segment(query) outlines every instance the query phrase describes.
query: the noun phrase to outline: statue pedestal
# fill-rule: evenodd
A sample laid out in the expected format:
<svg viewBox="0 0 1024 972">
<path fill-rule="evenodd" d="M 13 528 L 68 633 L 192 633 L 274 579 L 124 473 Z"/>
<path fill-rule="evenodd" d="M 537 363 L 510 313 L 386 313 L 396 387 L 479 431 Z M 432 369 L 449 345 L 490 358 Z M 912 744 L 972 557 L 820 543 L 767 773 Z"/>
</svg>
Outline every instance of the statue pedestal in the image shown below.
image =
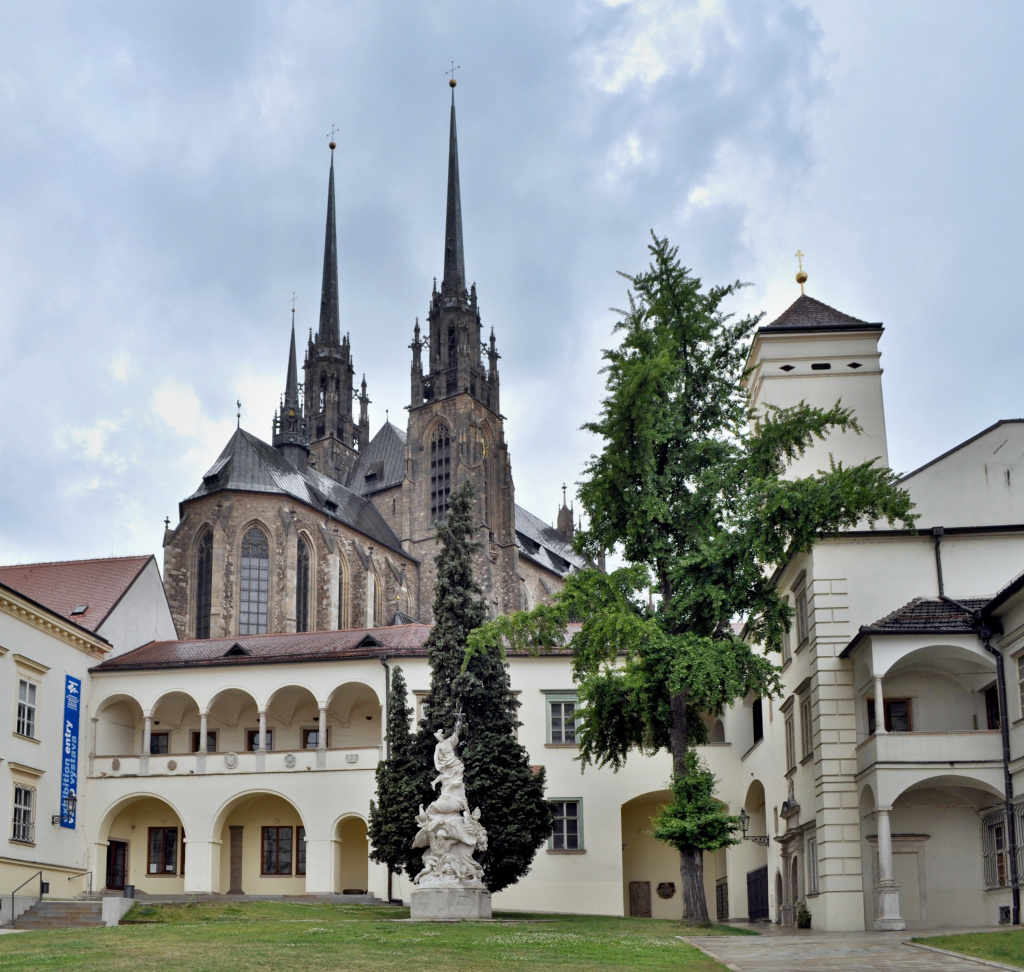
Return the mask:
<svg viewBox="0 0 1024 972">
<path fill-rule="evenodd" d="M 460 888 L 417 888 L 411 891 L 411 908 L 410 917 L 414 920 L 464 920 L 489 919 L 492 915 L 490 892 L 485 890 Z"/>
</svg>

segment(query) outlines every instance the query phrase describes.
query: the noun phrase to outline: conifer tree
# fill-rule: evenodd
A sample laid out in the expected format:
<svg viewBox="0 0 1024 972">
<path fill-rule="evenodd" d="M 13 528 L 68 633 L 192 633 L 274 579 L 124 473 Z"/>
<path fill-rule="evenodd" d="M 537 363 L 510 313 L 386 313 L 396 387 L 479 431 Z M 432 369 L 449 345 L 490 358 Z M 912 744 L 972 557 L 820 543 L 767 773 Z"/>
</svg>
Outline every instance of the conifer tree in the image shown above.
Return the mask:
<svg viewBox="0 0 1024 972">
<path fill-rule="evenodd" d="M 511 649 L 566 643 L 569 619 L 582 623 L 571 641 L 582 723 L 578 730 L 581 760 L 619 769 L 631 751 L 672 753 L 672 799 L 654 824 L 654 834 L 679 849 L 683 918 L 696 924 L 709 921 L 703 886 L 703 852 L 731 844 L 737 822 L 713 802 L 713 778 L 691 750 L 707 733 L 700 713 L 719 713 L 749 693 L 771 697 L 779 689 L 778 670 L 755 645 L 778 652 L 793 611 L 772 584 L 773 573 L 795 555 L 810 551 L 820 535 L 851 528 L 863 520 L 913 523 L 912 502 L 892 471 L 871 461 L 849 467 L 837 463 L 809 478 L 787 479 L 787 464 L 833 430 L 860 431 L 851 412 L 839 403 L 827 410 L 801 404 L 753 415 L 744 385 L 747 349 L 761 315 L 734 320 L 721 309 L 740 284 L 702 288 L 666 239 L 652 237 L 650 269 L 630 278 L 630 305 L 617 326 L 622 344 L 605 352 L 607 391 L 598 420 L 584 426 L 602 439 L 602 451 L 587 464 L 579 494 L 591 524 L 575 538 L 578 548 L 595 556 L 614 547 L 622 551 L 628 565 L 607 576 L 591 569 L 570 575 L 556 605 L 497 619 L 471 635 L 471 652 L 499 645 Z M 740 639 L 731 625 L 744 618 L 750 642 Z M 644 589 L 652 589 L 658 599 L 645 604 Z"/>
<path fill-rule="evenodd" d="M 436 572 L 433 628 L 426 644 L 432 676 L 416 743 L 421 777 L 421 801 L 425 807 L 436 797 L 430 786 L 436 729 L 451 734 L 459 711 L 464 712 L 464 743 L 459 752 L 464 763 L 467 798 L 471 809 L 481 808 L 481 821 L 488 832 L 488 849 L 482 861 L 486 886 L 494 894 L 525 876 L 536 852 L 550 834 L 553 810 L 544 797 L 545 776 L 542 768 L 534 774 L 526 750 L 515 737 L 518 702 L 510 687 L 508 671 L 501 648 L 466 654 L 468 634 L 487 620 L 487 609 L 473 571 L 474 556 L 480 545 L 473 540 L 473 484 L 467 480 L 452 496 L 446 520 L 435 528 L 440 547 L 435 558 Z"/>
<path fill-rule="evenodd" d="M 417 874 L 422 852 L 411 847 L 417 829 L 415 817 L 421 793 L 423 771 L 417 760 L 411 726 L 412 710 L 408 703 L 407 687 L 401 667 L 392 668 L 390 689 L 387 700 L 387 740 L 389 755 L 384 761 L 379 762 L 376 771 L 377 800 L 370 803 L 368 834 L 372 847 L 371 859 L 387 865 L 395 873 Z"/>
</svg>

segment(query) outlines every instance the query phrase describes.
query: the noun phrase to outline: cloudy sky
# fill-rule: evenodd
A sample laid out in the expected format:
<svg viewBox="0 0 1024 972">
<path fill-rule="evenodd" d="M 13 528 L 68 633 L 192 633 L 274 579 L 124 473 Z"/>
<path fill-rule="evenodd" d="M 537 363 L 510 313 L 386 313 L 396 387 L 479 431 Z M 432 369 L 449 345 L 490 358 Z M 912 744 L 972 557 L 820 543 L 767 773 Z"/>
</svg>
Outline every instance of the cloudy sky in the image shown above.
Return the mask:
<svg viewBox="0 0 1024 972">
<path fill-rule="evenodd" d="M 796 297 L 794 251 L 803 249 L 811 296 L 887 328 L 882 344 L 890 460 L 907 471 L 999 419 L 1024 415 L 1019 279 L 1023 259 L 1021 186 L 1024 5 L 1017 2 L 684 2 L 680 0 L 518 0 L 513 5 L 470 2 L 53 2 L 37 0 L 0 6 L 0 563 L 160 551 L 163 522 L 194 489 L 232 432 L 238 398 L 244 427 L 266 439 L 284 377 L 292 291 L 301 335 L 317 322 L 330 128 L 338 125 L 336 162 L 343 327 L 351 333 L 356 369 L 368 376 L 373 431 L 389 415 L 404 426 L 411 330 L 442 267 L 450 59 L 461 66 L 457 91 L 467 273 L 478 284 L 483 320 L 496 331 L 517 500 L 553 520 L 563 481 L 573 484 L 595 443 L 577 428 L 595 414 L 602 387 L 598 369 L 626 284 L 615 272 L 643 269 L 650 228 L 678 243 L 685 262 L 707 281 L 750 280 L 738 309 L 778 314 Z"/>
</svg>

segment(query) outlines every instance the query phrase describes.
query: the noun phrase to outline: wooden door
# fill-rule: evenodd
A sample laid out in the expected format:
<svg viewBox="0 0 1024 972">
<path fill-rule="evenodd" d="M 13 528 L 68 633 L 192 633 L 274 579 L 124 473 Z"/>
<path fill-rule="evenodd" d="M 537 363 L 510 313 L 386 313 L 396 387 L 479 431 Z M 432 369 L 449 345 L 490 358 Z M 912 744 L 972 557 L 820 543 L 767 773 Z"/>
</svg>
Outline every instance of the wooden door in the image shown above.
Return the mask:
<svg viewBox="0 0 1024 972">
<path fill-rule="evenodd" d="M 634 917 L 651 918 L 651 883 L 646 881 L 630 881 L 630 916 Z"/>
<path fill-rule="evenodd" d="M 128 846 L 126 842 L 111 839 L 108 843 L 106 877 L 106 887 L 111 890 L 123 890 L 125 885 L 126 877 L 127 852 Z"/>
<path fill-rule="evenodd" d="M 765 866 L 747 873 L 748 919 L 751 922 L 769 918 L 768 891 L 768 868 Z"/>
</svg>

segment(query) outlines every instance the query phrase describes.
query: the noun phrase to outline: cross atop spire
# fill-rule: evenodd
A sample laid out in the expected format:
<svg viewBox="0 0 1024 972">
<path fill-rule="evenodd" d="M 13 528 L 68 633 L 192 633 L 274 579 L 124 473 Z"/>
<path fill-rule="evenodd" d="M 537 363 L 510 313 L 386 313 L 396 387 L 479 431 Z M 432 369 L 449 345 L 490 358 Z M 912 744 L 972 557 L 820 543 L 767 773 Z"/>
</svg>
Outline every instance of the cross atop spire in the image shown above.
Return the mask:
<svg viewBox="0 0 1024 972">
<path fill-rule="evenodd" d="M 447 195 L 445 253 L 442 291 L 444 295 L 459 295 L 466 290 L 466 279 L 464 263 L 463 240 L 456 120 L 454 100 L 454 90 L 455 80 L 452 76 L 450 83 L 453 89 L 452 94 Z"/>
<path fill-rule="evenodd" d="M 321 304 L 318 331 L 319 340 L 322 345 L 335 346 L 340 345 L 338 272 L 333 154 L 334 143 L 332 142 L 325 241 Z"/>
</svg>

